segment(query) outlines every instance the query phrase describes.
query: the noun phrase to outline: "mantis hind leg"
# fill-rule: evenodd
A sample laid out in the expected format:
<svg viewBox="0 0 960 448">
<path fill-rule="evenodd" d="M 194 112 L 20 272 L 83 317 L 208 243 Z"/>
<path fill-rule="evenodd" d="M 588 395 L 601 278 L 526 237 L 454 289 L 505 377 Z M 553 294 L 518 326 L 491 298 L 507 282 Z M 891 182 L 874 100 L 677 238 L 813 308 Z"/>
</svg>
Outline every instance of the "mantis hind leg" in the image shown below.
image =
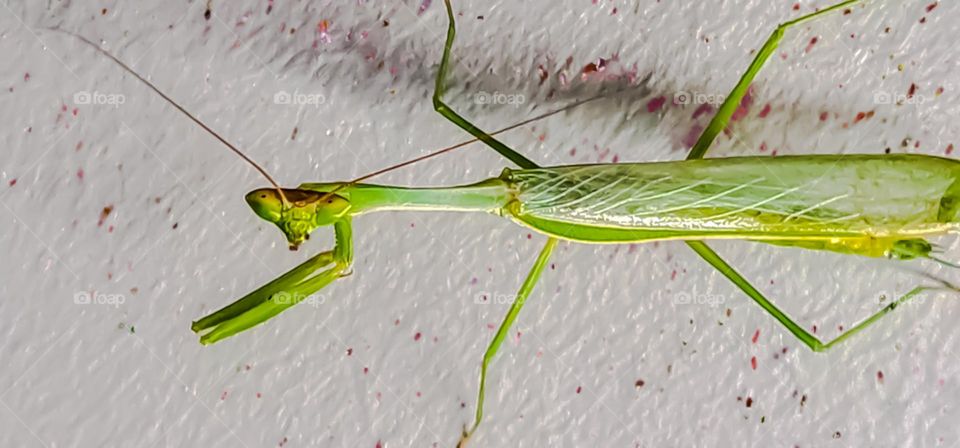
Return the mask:
<svg viewBox="0 0 960 448">
<path fill-rule="evenodd" d="M 881 309 L 866 319 L 827 342 L 823 342 L 794 321 L 770 301 L 735 270 L 723 261 L 718 254 L 701 242 L 701 245 L 692 246 L 703 258 L 716 268 L 799 340 L 815 352 L 823 352 L 865 329 L 901 305 L 916 297 L 921 293 L 928 290 L 943 289 L 955 289 L 952 285 L 942 282 L 946 288 L 923 286 L 917 286 L 896 300 Z"/>
<path fill-rule="evenodd" d="M 707 262 L 725 276 L 798 339 L 814 351 L 822 352 L 849 338 L 877 321 L 900 305 L 915 297 L 924 290 L 935 289 L 931 287 L 918 286 L 860 323 L 825 344 L 792 320 L 769 300 L 703 241 L 687 241 L 688 245 Z M 687 156 L 687 160 L 702 159 L 719 133 L 726 128 L 734 112 L 741 102 L 754 78 L 777 48 L 786 30 L 793 26 L 807 22 L 834 11 L 862 2 L 862 0 L 848 0 L 824 9 L 781 24 L 775 29 L 718 110 Z"/>
<path fill-rule="evenodd" d="M 457 447 L 465 447 L 469 439 L 482 421 L 484 405 L 486 376 L 488 368 L 498 351 L 527 298 L 538 280 L 558 241 L 554 238 L 549 238 L 520 289 L 517 296 L 485 352 L 482 360 L 475 417 L 469 429 L 465 428 Z M 448 21 L 448 25 L 443 54 L 437 76 L 433 98 L 433 105 L 437 112 L 484 143 L 507 159 L 524 169 L 538 168 L 538 165 L 504 144 L 486 132 L 474 125 L 450 108 L 443 100 L 452 45 L 456 35 L 455 20 L 450 0 L 444 0 Z"/>
<path fill-rule="evenodd" d="M 861 2 L 864 0 L 847 0 L 829 7 L 781 24 L 773 31 L 735 86 L 727 96 L 687 156 L 687 160 L 702 159 L 718 134 L 727 127 L 732 116 L 743 99 L 755 77 L 766 63 L 777 48 L 785 33 L 791 27 L 808 22 L 832 12 Z"/>
<path fill-rule="evenodd" d="M 469 429 L 465 429 L 458 445 L 461 448 L 465 447 L 470 437 L 482 421 L 485 391 L 485 383 L 488 366 L 496 355 L 502 343 L 516 319 L 526 300 L 538 281 L 549 258 L 557 244 L 558 240 L 551 237 L 544 246 L 516 296 L 509 310 L 484 354 L 481 366 L 480 381 L 474 422 Z"/>
</svg>

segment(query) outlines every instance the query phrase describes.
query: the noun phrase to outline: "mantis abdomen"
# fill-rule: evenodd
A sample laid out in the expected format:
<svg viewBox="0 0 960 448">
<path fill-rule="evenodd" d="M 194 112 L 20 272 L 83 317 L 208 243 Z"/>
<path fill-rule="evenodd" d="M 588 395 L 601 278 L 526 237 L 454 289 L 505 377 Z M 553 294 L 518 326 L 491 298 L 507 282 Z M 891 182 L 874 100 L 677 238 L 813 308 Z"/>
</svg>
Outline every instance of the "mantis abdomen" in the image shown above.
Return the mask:
<svg viewBox="0 0 960 448">
<path fill-rule="evenodd" d="M 505 171 L 501 177 L 515 192 L 515 199 L 505 209 L 526 226 L 560 238 L 589 242 L 621 242 L 666 239 L 750 239 L 779 244 L 874 256 L 888 255 L 895 242 L 944 233 L 956 228 L 960 191 L 960 163 L 949 159 L 920 155 L 811 155 L 775 157 L 747 157 L 656 163 L 568 166 L 528 170 Z"/>
</svg>

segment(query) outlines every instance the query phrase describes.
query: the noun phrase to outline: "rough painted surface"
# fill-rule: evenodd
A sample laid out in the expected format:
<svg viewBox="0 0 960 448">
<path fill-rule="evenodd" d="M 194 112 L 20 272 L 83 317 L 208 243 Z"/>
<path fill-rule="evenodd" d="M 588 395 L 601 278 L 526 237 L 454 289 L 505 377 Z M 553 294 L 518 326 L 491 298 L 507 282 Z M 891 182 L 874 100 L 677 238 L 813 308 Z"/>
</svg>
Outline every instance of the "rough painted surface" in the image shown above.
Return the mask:
<svg viewBox="0 0 960 448">
<path fill-rule="evenodd" d="M 39 29 L 56 25 L 98 41 L 259 161 L 283 183 L 347 179 L 461 140 L 465 135 L 431 111 L 429 100 L 444 21 L 441 2 L 212 2 L 183 3 L 9 2 L 0 13 L 2 156 L 0 160 L 0 250 L 4 254 L 0 287 L 0 446 L 451 446 L 473 413 L 479 357 L 544 239 L 496 217 L 443 214 L 385 214 L 357 219 L 355 270 L 316 300 L 242 336 L 203 349 L 188 328 L 192 320 L 237 298 L 331 243 L 329 232 L 316 235 L 300 253 L 289 253 L 279 232 L 255 217 L 241 200 L 246 191 L 266 184 L 256 173 L 134 79 L 75 39 Z M 960 441 L 959 302 L 929 295 L 829 354 L 811 354 L 680 243 L 627 246 L 561 245 L 493 369 L 486 418 L 475 446 L 711 446 L 735 444 L 821 446 L 954 446 Z M 492 129 L 589 95 L 598 85 L 633 86 L 631 92 L 510 133 L 504 140 L 542 164 L 679 159 L 713 112 L 712 101 L 727 91 L 775 24 L 829 2 L 722 2 L 613 2 L 456 2 L 461 26 L 450 103 L 481 125 Z M 875 1 L 791 33 L 716 147 L 716 154 L 891 152 L 949 154 L 959 139 L 960 91 L 955 79 L 958 3 Z M 910 269 L 956 278 L 956 274 L 928 264 L 899 264 L 727 242 L 716 248 L 797 319 L 823 336 L 837 334 L 920 280 Z M 424 185 L 475 180 L 498 173 L 504 162 L 478 146 L 384 176 L 380 181 Z"/>
</svg>

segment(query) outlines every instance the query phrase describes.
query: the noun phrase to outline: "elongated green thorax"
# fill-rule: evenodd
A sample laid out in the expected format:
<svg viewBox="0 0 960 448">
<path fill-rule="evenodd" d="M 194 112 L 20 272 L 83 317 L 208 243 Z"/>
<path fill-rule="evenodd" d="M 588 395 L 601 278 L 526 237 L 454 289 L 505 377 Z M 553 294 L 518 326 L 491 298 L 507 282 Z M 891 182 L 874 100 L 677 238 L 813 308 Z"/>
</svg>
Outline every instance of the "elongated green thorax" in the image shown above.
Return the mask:
<svg viewBox="0 0 960 448">
<path fill-rule="evenodd" d="M 448 187 L 426 188 L 414 188 L 365 184 L 355 184 L 343 187 L 341 183 L 308 183 L 300 186 L 298 190 L 326 193 L 332 191 L 348 200 L 351 206 L 349 214 L 353 216 L 369 212 L 393 210 L 446 211 L 466 211 L 499 213 L 515 196 L 507 182 L 496 178 L 472 184 Z"/>
</svg>

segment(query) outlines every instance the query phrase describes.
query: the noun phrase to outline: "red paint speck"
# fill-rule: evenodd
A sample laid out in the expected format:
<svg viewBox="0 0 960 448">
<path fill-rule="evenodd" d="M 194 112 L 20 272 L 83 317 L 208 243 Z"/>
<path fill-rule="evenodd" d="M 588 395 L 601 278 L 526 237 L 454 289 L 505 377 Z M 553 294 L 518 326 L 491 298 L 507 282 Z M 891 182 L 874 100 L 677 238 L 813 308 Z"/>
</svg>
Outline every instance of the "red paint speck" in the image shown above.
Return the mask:
<svg viewBox="0 0 960 448">
<path fill-rule="evenodd" d="M 368 367 L 364 367 L 363 369 L 363 373 L 366 374 L 368 374 L 369 370 Z"/>
<path fill-rule="evenodd" d="M 703 126 L 699 125 L 694 125 L 689 129 L 687 134 L 682 141 L 683 145 L 688 148 L 692 148 L 696 142 L 703 130 Z"/>
<path fill-rule="evenodd" d="M 17 179 L 15 178 L 13 179 L 11 179 L 8 183 L 9 186 L 12 187 L 16 185 L 17 181 Z"/>
<path fill-rule="evenodd" d="M 768 116 L 771 111 L 771 106 L 768 102 L 764 107 L 758 115 L 759 118 L 764 118 Z"/>
<path fill-rule="evenodd" d="M 225 400 L 228 394 L 228 392 L 227 391 L 223 391 L 220 398 L 222 402 L 224 400 Z"/>
<path fill-rule="evenodd" d="M 909 87 L 907 98 L 912 98 L 915 94 L 918 88 L 915 83 L 911 83 L 910 88 Z"/>
<path fill-rule="evenodd" d="M 926 11 L 929 12 L 930 12 L 938 6 L 938 2 L 934 2 L 926 7 Z"/>
<path fill-rule="evenodd" d="M 709 104 L 701 104 L 694 112 L 692 115 L 692 119 L 696 119 L 701 115 L 709 113 L 713 111 L 713 107 Z"/>
<path fill-rule="evenodd" d="M 416 332 L 414 336 L 414 341 L 419 341 L 421 339 L 422 335 L 420 332 Z"/>
<path fill-rule="evenodd" d="M 757 359 L 755 356 L 751 358 L 751 366 L 753 370 L 756 370 L 757 368 Z"/>
<path fill-rule="evenodd" d="M 352 348 L 348 348 L 346 352 L 347 357 L 348 356 L 351 356 L 353 351 L 353 349 Z"/>
<path fill-rule="evenodd" d="M 820 121 L 826 121 L 828 118 L 829 117 L 828 112 L 821 112 L 820 116 L 819 117 Z"/>
<path fill-rule="evenodd" d="M 792 8 L 794 11 L 798 11 L 800 9 L 800 5 L 799 3 L 795 3 Z"/>
<path fill-rule="evenodd" d="M 383 448 L 382 442 L 378 440 L 375 446 L 375 448 Z"/>
<path fill-rule="evenodd" d="M 751 339 L 753 344 L 755 344 L 759 341 L 758 340 L 760 333 L 760 329 L 757 329 Z"/>
<path fill-rule="evenodd" d="M 532 239 L 532 234 L 530 233 L 527 234 L 527 239 Z"/>
<path fill-rule="evenodd" d="M 666 102 L 666 97 L 660 96 L 649 101 L 646 106 L 649 113 L 657 112 L 663 107 Z"/>
<path fill-rule="evenodd" d="M 84 176 L 84 170 L 81 168 L 79 168 L 76 173 L 77 178 L 81 181 L 83 180 Z"/>
<path fill-rule="evenodd" d="M 751 106 L 753 102 L 752 93 L 752 86 L 747 89 L 738 107 L 735 111 L 731 117 L 731 121 L 737 121 L 745 117 L 749 112 Z"/>
<path fill-rule="evenodd" d="M 256 396 L 258 399 L 262 398 L 262 395 L 259 391 L 258 393 L 257 391 Z"/>
<path fill-rule="evenodd" d="M 952 153 L 954 149 L 954 145 L 953 144 L 949 144 L 946 149 L 944 153 L 948 155 Z"/>
<path fill-rule="evenodd" d="M 806 46 L 805 52 L 809 53 L 817 42 L 818 42 L 818 37 L 813 37 L 809 42 L 807 48 Z"/>
<path fill-rule="evenodd" d="M 582 389 L 581 385 L 580 387 L 579 385 L 576 390 L 576 393 L 579 394 L 581 393 Z"/>
<path fill-rule="evenodd" d="M 25 82 L 29 81 L 31 76 L 29 72 L 26 72 L 24 75 L 24 82 Z"/>
<path fill-rule="evenodd" d="M 418 8 L 417 14 L 418 16 L 423 14 L 430 6 L 432 2 L 432 0 L 423 0 Z"/>
<path fill-rule="evenodd" d="M 878 371 L 877 374 L 877 381 L 881 384 L 883 384 L 884 380 L 884 375 L 882 371 Z"/>
</svg>

